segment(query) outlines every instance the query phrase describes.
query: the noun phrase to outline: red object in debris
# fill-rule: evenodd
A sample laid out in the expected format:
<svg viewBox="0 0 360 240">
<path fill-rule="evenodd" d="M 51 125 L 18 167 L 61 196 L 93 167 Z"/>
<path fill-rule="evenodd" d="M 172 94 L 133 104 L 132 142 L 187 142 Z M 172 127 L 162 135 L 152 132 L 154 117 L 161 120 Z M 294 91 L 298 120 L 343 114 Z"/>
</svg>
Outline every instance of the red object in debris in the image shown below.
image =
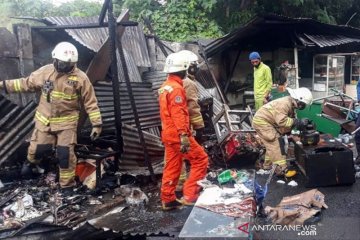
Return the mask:
<svg viewBox="0 0 360 240">
<path fill-rule="evenodd" d="M 258 154 L 261 148 L 261 147 L 260 143 L 256 140 L 255 135 L 254 133 L 239 132 L 235 132 L 230 134 L 226 140 L 225 140 L 223 145 L 223 149 L 225 153 L 225 161 L 229 162 L 240 158 L 248 155 L 249 154 Z"/>
<path fill-rule="evenodd" d="M 87 162 L 78 162 L 76 168 L 75 172 L 76 176 L 78 176 L 80 181 L 83 182 L 86 177 L 93 173 L 96 169 L 97 168 L 93 165 Z"/>
<path fill-rule="evenodd" d="M 240 145 L 240 142 L 236 139 L 236 135 L 232 135 L 227 141 L 226 145 L 225 146 L 225 150 L 227 158 L 227 160 L 230 160 L 236 153 L 237 155 L 237 147 L 241 146 Z"/>
</svg>

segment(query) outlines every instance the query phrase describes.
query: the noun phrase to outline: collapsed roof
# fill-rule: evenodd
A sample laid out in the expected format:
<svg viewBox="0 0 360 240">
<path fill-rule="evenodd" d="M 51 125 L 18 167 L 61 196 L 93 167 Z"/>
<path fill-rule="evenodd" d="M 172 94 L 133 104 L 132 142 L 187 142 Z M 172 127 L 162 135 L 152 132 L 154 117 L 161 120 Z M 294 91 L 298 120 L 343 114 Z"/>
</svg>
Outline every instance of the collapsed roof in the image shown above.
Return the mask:
<svg viewBox="0 0 360 240">
<path fill-rule="evenodd" d="M 360 45 L 360 29 L 352 27 L 335 25 L 322 23 L 312 19 L 306 18 L 293 18 L 271 14 L 270 15 L 260 16 L 256 17 L 244 25 L 236 29 L 232 32 L 211 42 L 205 46 L 205 53 L 208 58 L 218 53 L 231 48 L 250 49 L 255 47 L 259 50 L 270 50 L 278 48 L 291 48 L 295 47 L 302 48 L 326 48 L 339 46 L 354 45 L 352 44 Z"/>
</svg>

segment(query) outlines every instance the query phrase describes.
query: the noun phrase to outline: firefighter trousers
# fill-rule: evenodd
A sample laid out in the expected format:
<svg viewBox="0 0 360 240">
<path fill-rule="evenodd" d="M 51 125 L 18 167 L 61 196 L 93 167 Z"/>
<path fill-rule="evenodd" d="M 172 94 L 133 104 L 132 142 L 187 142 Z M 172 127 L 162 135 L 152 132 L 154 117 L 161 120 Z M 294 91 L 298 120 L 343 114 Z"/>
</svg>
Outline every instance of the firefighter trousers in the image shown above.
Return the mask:
<svg viewBox="0 0 360 240">
<path fill-rule="evenodd" d="M 177 184 L 180 176 L 184 158 L 188 160 L 190 164 L 190 171 L 188 179 L 185 181 L 183 189 L 183 195 L 185 200 L 193 202 L 197 199 L 200 191 L 200 187 L 197 183 L 197 181 L 203 179 L 207 172 L 208 161 L 208 157 L 206 153 L 202 147 L 197 143 L 193 136 L 189 137 L 190 143 L 190 149 L 188 153 L 182 154 L 180 151 L 180 143 L 169 144 L 165 143 L 165 153 L 166 159 L 163 173 L 161 191 L 161 199 L 163 203 L 173 202 L 176 199 L 175 190 Z"/>
<path fill-rule="evenodd" d="M 43 132 L 35 128 L 32 134 L 29 148 L 28 149 L 28 155 L 27 157 L 30 163 L 39 164 L 43 158 L 52 154 L 54 148 L 56 148 L 56 155 L 59 161 L 59 183 L 62 188 L 71 187 L 76 184 L 75 179 L 75 171 L 77 160 L 74 150 L 75 145 L 77 141 L 77 134 L 76 129 L 68 129 L 59 131 L 49 132 Z"/>
<path fill-rule="evenodd" d="M 253 126 L 261 140 L 266 149 L 265 156 L 264 168 L 268 169 L 271 168 L 272 164 L 276 164 L 281 166 L 282 167 L 286 167 L 286 158 L 281 152 L 280 144 L 279 139 L 281 136 L 280 134 L 273 126 L 269 125 L 258 125 L 253 122 Z"/>
</svg>

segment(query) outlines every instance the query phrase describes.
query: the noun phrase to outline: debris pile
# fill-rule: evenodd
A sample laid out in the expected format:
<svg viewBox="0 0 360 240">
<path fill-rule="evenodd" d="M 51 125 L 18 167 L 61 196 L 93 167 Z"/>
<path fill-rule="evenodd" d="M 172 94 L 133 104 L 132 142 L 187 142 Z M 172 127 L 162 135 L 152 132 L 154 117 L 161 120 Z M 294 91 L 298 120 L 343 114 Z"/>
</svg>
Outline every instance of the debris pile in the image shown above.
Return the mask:
<svg viewBox="0 0 360 240">
<path fill-rule="evenodd" d="M 308 191 L 294 196 L 284 197 L 279 204 L 275 207 L 271 207 L 269 206 L 265 207 L 265 212 L 271 220 L 273 224 L 290 225 L 302 225 L 310 222 L 315 223 L 321 219 L 317 216 L 320 214 L 321 208 L 328 208 L 324 201 L 325 196 L 321 192 L 316 189 L 313 189 Z"/>
</svg>

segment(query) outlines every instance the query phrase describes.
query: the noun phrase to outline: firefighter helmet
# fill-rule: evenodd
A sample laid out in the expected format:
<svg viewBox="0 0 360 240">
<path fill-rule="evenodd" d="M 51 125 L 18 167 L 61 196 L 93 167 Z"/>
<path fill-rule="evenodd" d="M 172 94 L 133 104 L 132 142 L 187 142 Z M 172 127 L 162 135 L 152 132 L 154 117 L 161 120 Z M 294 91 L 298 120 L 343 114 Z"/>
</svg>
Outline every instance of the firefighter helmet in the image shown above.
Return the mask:
<svg viewBox="0 0 360 240">
<path fill-rule="evenodd" d="M 295 89 L 287 88 L 287 90 L 289 93 L 291 97 L 308 105 L 312 104 L 313 98 L 311 91 L 308 88 L 304 87 L 300 87 L 302 88 Z"/>
<path fill-rule="evenodd" d="M 197 55 L 191 51 L 187 50 L 182 50 L 177 53 L 182 54 L 183 54 L 189 58 L 187 59 L 191 62 L 189 63 L 195 63 L 197 64 L 199 59 Z"/>
<path fill-rule="evenodd" d="M 176 53 L 171 53 L 171 54 L 167 56 L 165 63 L 164 70 L 162 70 L 166 73 L 173 73 L 177 72 L 186 71 L 188 68 L 190 64 L 190 62 L 188 57 L 186 54 L 182 54 L 178 52 Z"/>
<path fill-rule="evenodd" d="M 78 52 L 75 46 L 72 44 L 68 42 L 61 42 L 57 44 L 52 52 L 52 58 L 57 59 L 61 61 L 66 62 L 76 63 L 78 60 Z"/>
</svg>

